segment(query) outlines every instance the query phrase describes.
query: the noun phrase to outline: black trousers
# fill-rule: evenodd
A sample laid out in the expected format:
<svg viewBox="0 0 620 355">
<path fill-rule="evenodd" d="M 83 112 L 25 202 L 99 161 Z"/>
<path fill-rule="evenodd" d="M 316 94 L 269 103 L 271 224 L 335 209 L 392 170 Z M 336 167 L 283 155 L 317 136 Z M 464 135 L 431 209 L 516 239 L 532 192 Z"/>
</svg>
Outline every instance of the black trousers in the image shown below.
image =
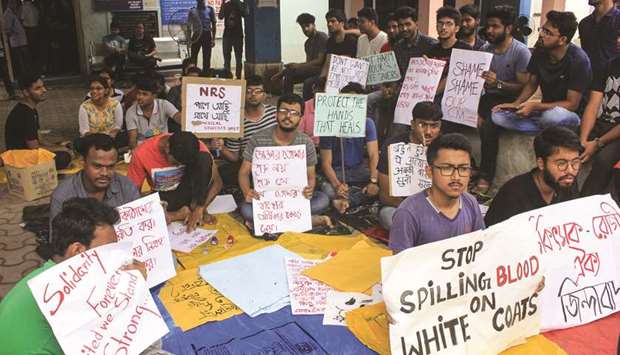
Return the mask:
<svg viewBox="0 0 620 355">
<path fill-rule="evenodd" d="M 197 63 L 198 53 L 202 46 L 202 50 L 203 68 L 202 66 L 203 73 L 206 73 L 210 68 L 211 53 L 212 49 L 211 44 L 213 40 L 212 37 L 212 32 L 203 30 L 201 34 L 200 38 L 191 45 L 191 59 L 193 63 Z"/>
<path fill-rule="evenodd" d="M 491 183 L 495 175 L 497 163 L 497 157 L 499 146 L 499 138 L 502 128 L 493 123 L 491 117 L 491 109 L 498 104 L 512 102 L 514 99 L 510 97 L 494 94 L 486 94 L 481 97 L 478 111 L 479 115 L 484 119 L 479 131 L 481 142 L 481 150 L 480 177 Z"/>
<path fill-rule="evenodd" d="M 27 77 L 32 69 L 30 52 L 28 46 L 12 47 L 11 49 L 11 53 L 13 61 L 14 72 L 16 76 L 18 81 L 23 78 Z"/>
<path fill-rule="evenodd" d="M 212 167 L 213 161 L 210 154 L 205 152 L 200 152 L 195 163 L 190 166 L 186 166 L 183 176 L 180 183 L 175 190 L 160 192 L 160 198 L 168 203 L 167 210 L 171 212 L 177 211 L 185 206 L 189 207 L 193 204 L 200 206 L 205 204 L 211 180 L 212 172 Z"/>
<path fill-rule="evenodd" d="M 229 73 L 231 70 L 231 54 L 233 49 L 234 49 L 236 69 L 235 74 L 236 79 L 240 79 L 241 77 L 243 66 L 243 62 L 242 58 L 243 54 L 243 43 L 244 39 L 243 36 L 223 36 L 223 49 L 224 63 L 224 67 Z"/>
<path fill-rule="evenodd" d="M 9 76 L 8 71 L 6 57 L 4 56 L 0 56 L 0 78 L 1 76 L 6 91 L 9 97 L 14 97 L 15 95 L 15 90 Z"/>
<path fill-rule="evenodd" d="M 155 68 L 157 64 L 157 60 L 155 58 L 148 56 L 143 55 L 139 53 L 133 52 L 129 52 L 128 54 L 129 62 L 133 64 L 137 65 L 145 69 L 146 70 Z"/>
<path fill-rule="evenodd" d="M 620 159 L 620 140 L 615 140 L 604 147 L 591 158 L 592 164 L 592 169 L 590 174 L 584 183 L 581 192 L 582 196 L 589 196 L 606 192 L 609 184 L 612 178 L 612 171 L 614 166 Z M 616 124 L 597 120 L 597 121 L 590 135 L 589 139 L 593 140 L 595 138 L 603 135 L 616 126 Z"/>
</svg>

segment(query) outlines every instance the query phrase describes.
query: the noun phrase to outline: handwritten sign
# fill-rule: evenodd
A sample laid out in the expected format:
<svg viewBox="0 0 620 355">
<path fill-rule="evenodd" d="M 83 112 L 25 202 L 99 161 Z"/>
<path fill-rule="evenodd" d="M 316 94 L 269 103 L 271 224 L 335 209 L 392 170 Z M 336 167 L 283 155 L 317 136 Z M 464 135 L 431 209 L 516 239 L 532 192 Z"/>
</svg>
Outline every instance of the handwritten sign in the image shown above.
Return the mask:
<svg viewBox="0 0 620 355">
<path fill-rule="evenodd" d="M 339 93 L 342 88 L 351 82 L 358 83 L 365 86 L 369 69 L 369 63 L 365 60 L 336 55 L 331 55 L 330 64 L 325 88 L 327 93 L 334 94 Z"/>
<path fill-rule="evenodd" d="M 199 227 L 189 234 L 187 231 L 187 227 L 184 223 L 174 222 L 168 226 L 168 233 L 170 240 L 171 249 L 177 251 L 185 253 L 189 253 L 200 245 L 210 240 L 217 232 L 217 230 L 207 230 Z"/>
<path fill-rule="evenodd" d="M 565 328 L 587 323 L 611 314 L 620 310 L 620 260 L 617 255 L 620 248 L 620 209 L 609 195 L 597 195 L 550 206 L 515 216 L 509 220 L 519 225 L 519 240 L 535 246 L 541 263 L 547 270 L 544 290 L 541 295 L 542 322 L 541 329 L 546 330 Z M 567 211 L 578 211 L 578 213 L 567 213 Z"/>
<path fill-rule="evenodd" d="M 171 278 L 176 274 L 164 212 L 159 199 L 159 194 L 155 193 L 121 206 L 117 208 L 121 219 L 115 228 L 119 241 L 128 240 L 133 242 L 132 253 L 135 259 L 144 262 L 147 270 L 147 285 L 152 287 Z"/>
<path fill-rule="evenodd" d="M 496 354 L 529 336 L 538 334 L 541 309 L 538 295 L 535 291 L 544 274 L 535 244 L 523 244 L 522 226 L 511 223 L 503 223 L 484 230 L 404 250 L 395 256 L 382 259 L 383 294 L 387 310 L 394 323 L 390 325 L 390 345 L 392 354 Z"/>
<path fill-rule="evenodd" d="M 169 280 L 164 287 L 160 290 L 159 297 L 176 324 L 184 331 L 186 331 L 208 322 L 223 320 L 242 313 L 240 309 L 216 290 L 201 277 L 197 269 L 189 269 L 181 272 L 174 278 Z"/>
<path fill-rule="evenodd" d="M 401 79 L 401 75 L 395 55 L 393 51 L 381 53 L 363 58 L 365 60 L 369 63 L 368 75 L 366 85 L 376 85 L 381 83 L 397 81 Z"/>
<path fill-rule="evenodd" d="M 159 312 L 149 292 L 143 276 L 137 270 L 123 271 L 121 267 L 132 260 L 131 254 L 132 242 L 121 242 L 90 249 L 63 262 L 52 267 L 27 282 L 39 308 L 51 327 L 58 342 L 66 354 L 109 354 L 114 353 L 137 354 L 167 333 L 168 329 Z"/>
<path fill-rule="evenodd" d="M 409 196 L 426 189 L 431 186 L 431 179 L 427 176 L 426 169 L 428 166 L 426 156 L 426 152 L 427 148 L 418 144 L 406 143 L 391 144 L 388 148 L 388 163 L 390 196 Z"/>
<path fill-rule="evenodd" d="M 210 138 L 214 137 L 225 138 L 239 138 L 243 136 L 243 119 L 246 85 L 244 80 L 231 80 L 184 77 L 182 83 L 182 129 L 193 133 L 200 138 Z"/>
<path fill-rule="evenodd" d="M 317 93 L 315 99 L 315 112 L 314 135 L 318 137 L 325 136 L 349 138 L 360 137 L 365 137 L 367 102 L 367 95 L 343 94 L 331 94 Z"/>
<path fill-rule="evenodd" d="M 326 306 L 323 319 L 323 325 L 329 325 L 346 326 L 346 313 L 358 308 L 373 304 L 372 296 L 367 295 L 363 293 L 351 292 L 341 292 L 333 290 L 328 292 Z"/>
<path fill-rule="evenodd" d="M 293 146 L 258 147 L 254 149 L 252 163 L 252 173 L 254 188 L 257 191 L 273 190 L 307 186 L 307 170 L 306 145 L 295 145 Z"/>
<path fill-rule="evenodd" d="M 332 289 L 325 284 L 300 274 L 306 269 L 316 265 L 322 262 L 322 260 L 308 260 L 296 258 L 285 258 L 289 293 L 291 304 L 292 314 L 297 315 L 302 315 L 323 314 L 325 310 L 327 302 L 327 293 Z"/>
<path fill-rule="evenodd" d="M 409 63 L 397 102 L 395 111 L 394 122 L 406 125 L 410 125 L 412 117 L 412 110 L 418 102 L 427 101 L 433 101 L 445 65 L 444 61 L 432 59 L 427 59 L 416 57 L 410 59 Z"/>
<path fill-rule="evenodd" d="M 259 200 L 253 200 L 253 215 L 255 235 L 261 235 L 265 233 L 275 233 L 287 231 L 303 232 L 311 229 L 311 218 L 310 201 L 303 196 L 303 189 L 308 185 L 307 174 L 307 154 L 305 145 L 298 145 L 294 146 L 258 147 L 253 151 L 252 170 L 254 189 L 261 195 Z"/>
<path fill-rule="evenodd" d="M 484 52 L 469 50 L 453 49 L 451 56 L 449 70 L 442 102 L 443 119 L 449 121 L 473 127 L 477 127 L 478 113 L 478 107 L 481 93 L 483 88 L 484 80 L 481 76 L 483 71 L 489 70 L 493 54 Z"/>
</svg>

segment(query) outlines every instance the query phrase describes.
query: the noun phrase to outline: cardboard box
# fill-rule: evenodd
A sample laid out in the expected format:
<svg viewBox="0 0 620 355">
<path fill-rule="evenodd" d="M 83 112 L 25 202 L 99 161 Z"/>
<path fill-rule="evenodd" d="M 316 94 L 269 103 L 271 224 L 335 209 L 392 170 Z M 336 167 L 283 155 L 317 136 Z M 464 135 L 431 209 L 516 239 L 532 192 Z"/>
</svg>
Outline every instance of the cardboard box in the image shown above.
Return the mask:
<svg viewBox="0 0 620 355">
<path fill-rule="evenodd" d="M 51 194 L 58 184 L 57 173 L 54 160 L 53 160 L 25 168 L 17 168 L 9 165 L 5 165 L 9 188 L 9 193 L 22 198 L 27 201 L 30 201 L 51 195 Z"/>
</svg>

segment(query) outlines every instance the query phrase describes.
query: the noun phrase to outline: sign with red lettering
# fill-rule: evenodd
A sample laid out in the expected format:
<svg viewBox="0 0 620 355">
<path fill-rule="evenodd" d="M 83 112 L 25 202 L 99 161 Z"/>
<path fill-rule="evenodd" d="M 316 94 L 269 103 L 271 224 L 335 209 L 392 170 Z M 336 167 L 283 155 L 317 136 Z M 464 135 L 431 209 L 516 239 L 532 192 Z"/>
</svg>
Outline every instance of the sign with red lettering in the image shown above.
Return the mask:
<svg viewBox="0 0 620 355">
<path fill-rule="evenodd" d="M 418 102 L 425 101 L 433 101 L 445 64 L 445 62 L 440 60 L 430 59 L 416 57 L 411 58 L 405 76 L 398 99 L 395 111 L 394 122 L 409 126 L 412 119 L 412 110 Z"/>
<path fill-rule="evenodd" d="M 453 122 L 473 127 L 477 127 L 479 102 L 484 83 L 484 79 L 481 76 L 483 71 L 488 71 L 493 57 L 492 53 L 469 50 L 453 49 L 451 55 L 449 69 L 441 105 L 444 120 Z"/>
<path fill-rule="evenodd" d="M 168 329 L 152 298 L 142 274 L 135 270 L 126 271 L 121 268 L 132 261 L 132 242 L 121 242 L 90 249 L 50 268 L 27 282 L 40 310 L 50 325 L 58 342 L 66 354 L 138 354 L 167 333 Z"/>
<path fill-rule="evenodd" d="M 135 259 L 144 262 L 148 273 L 147 282 L 149 287 L 155 286 L 171 278 L 176 275 L 164 210 L 160 203 L 159 194 L 155 193 L 123 205 L 117 208 L 121 219 L 115 227 L 119 241 L 128 240 L 133 242 L 132 253 Z"/>
<path fill-rule="evenodd" d="M 243 136 L 243 118 L 246 88 L 245 80 L 232 80 L 189 77 L 183 77 L 182 82 L 182 129 L 193 133 L 200 138 L 210 138 L 214 137 L 225 138 L 239 138 Z"/>
<path fill-rule="evenodd" d="M 310 201 L 303 196 L 303 189 L 308 185 L 307 172 L 307 154 L 305 145 L 289 146 L 257 147 L 253 152 L 252 165 L 253 187 L 260 195 L 260 199 L 253 201 L 254 230 L 256 235 L 261 235 L 265 233 L 275 233 L 287 231 L 303 232 L 312 229 L 311 222 Z"/>
<path fill-rule="evenodd" d="M 387 311 L 394 322 L 390 326 L 390 344 L 392 354 L 496 354 L 528 337 L 539 333 L 541 307 L 536 289 L 543 276 L 542 266 L 535 244 L 523 243 L 522 226 L 511 222 L 505 222 L 487 229 L 404 250 L 395 256 L 381 258 L 383 293 Z"/>
<path fill-rule="evenodd" d="M 518 215 L 511 218 L 519 227 L 519 243 L 528 242 L 536 247 L 538 257 L 546 272 L 545 289 L 541 292 L 542 318 L 541 327 L 543 331 L 570 327 L 588 323 L 620 311 L 620 260 L 618 252 L 620 248 L 620 209 L 610 195 L 597 195 L 550 206 Z"/>
</svg>

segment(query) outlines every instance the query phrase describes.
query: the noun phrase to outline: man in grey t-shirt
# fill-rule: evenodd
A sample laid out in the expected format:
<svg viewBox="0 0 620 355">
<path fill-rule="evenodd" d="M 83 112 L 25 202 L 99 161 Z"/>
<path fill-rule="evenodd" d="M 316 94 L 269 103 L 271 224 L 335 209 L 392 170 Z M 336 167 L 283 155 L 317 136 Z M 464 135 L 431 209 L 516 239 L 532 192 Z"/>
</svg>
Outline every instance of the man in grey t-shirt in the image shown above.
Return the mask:
<svg viewBox="0 0 620 355">
<path fill-rule="evenodd" d="M 307 135 L 297 130 L 303 114 L 304 104 L 302 98 L 297 95 L 292 94 L 280 97 L 277 106 L 277 126 L 271 127 L 258 132 L 249 140 L 242 156 L 243 160 L 239 172 L 239 185 L 244 195 L 245 200 L 240 206 L 240 211 L 248 227 L 252 226 L 253 216 L 252 201 L 260 196 L 253 188 L 250 179 L 252 168 L 252 160 L 255 147 L 266 147 L 296 145 L 305 145 L 306 149 L 307 169 L 307 185 L 303 191 L 304 196 L 310 200 L 311 212 L 313 216 L 321 213 L 329 207 L 329 198 L 321 191 L 315 190 L 316 180 L 315 168 L 317 161 L 315 146 Z M 330 220 L 321 218 L 322 223 L 331 224 Z M 318 220 L 313 217 L 313 221 Z"/>
<path fill-rule="evenodd" d="M 489 71 L 483 73 L 485 93 L 480 100 L 478 111 L 479 115 L 482 159 L 481 160 L 480 175 L 475 192 L 485 194 L 489 189 L 495 174 L 499 135 L 499 128 L 491 121 L 491 112 L 493 107 L 499 104 L 511 102 L 515 100 L 529 79 L 527 68 L 531 55 L 527 46 L 512 37 L 513 24 L 515 17 L 514 11 L 509 6 L 499 6 L 490 10 L 487 14 L 487 27 L 486 27 L 488 43 L 482 46 L 481 50 L 494 54 Z"/>
</svg>

